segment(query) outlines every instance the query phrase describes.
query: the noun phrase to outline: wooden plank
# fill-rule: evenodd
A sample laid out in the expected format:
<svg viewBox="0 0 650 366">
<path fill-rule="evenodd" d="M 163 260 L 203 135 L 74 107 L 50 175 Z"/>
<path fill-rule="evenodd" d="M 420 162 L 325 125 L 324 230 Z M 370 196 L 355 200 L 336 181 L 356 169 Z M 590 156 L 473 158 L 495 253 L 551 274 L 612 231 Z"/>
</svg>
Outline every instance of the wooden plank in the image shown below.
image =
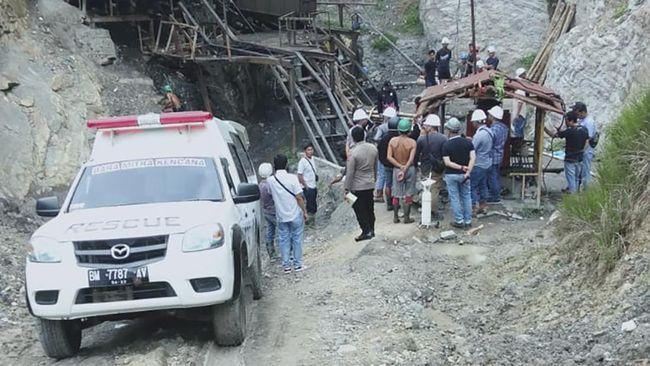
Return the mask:
<svg viewBox="0 0 650 366">
<path fill-rule="evenodd" d="M 227 36 L 226 38 L 229 38 L 236 41 L 238 38 L 232 31 L 227 24 L 226 25 L 208 2 L 207 0 L 202 0 L 202 2 L 215 19 L 221 28 L 222 30 Z"/>
<path fill-rule="evenodd" d="M 544 139 L 544 126 L 545 110 L 540 108 L 536 108 L 535 117 L 535 135 L 534 158 L 534 163 L 537 170 L 537 198 L 536 196 L 537 204 L 537 208 L 541 208 L 541 190 L 543 178 L 543 164 L 542 160 L 544 145 L 543 147 Z"/>
</svg>

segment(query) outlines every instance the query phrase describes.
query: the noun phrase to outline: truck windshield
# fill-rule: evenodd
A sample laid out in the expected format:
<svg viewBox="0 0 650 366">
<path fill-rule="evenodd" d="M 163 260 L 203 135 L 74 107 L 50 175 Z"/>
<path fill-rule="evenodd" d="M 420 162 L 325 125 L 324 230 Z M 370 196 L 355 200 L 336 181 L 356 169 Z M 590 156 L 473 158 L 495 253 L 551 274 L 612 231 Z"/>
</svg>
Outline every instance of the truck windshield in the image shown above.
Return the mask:
<svg viewBox="0 0 650 366">
<path fill-rule="evenodd" d="M 74 192 L 68 211 L 92 208 L 167 202 L 198 201 L 220 201 L 224 198 L 217 170 L 213 160 L 209 158 L 158 158 L 121 161 L 86 167 Z"/>
</svg>

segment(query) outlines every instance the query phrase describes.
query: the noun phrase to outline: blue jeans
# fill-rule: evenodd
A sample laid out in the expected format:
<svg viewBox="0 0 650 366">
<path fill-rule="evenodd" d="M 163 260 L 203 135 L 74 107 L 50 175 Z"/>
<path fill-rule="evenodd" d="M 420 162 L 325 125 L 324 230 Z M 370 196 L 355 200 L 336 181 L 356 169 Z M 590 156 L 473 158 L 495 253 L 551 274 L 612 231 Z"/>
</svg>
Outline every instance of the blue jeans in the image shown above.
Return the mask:
<svg viewBox="0 0 650 366">
<path fill-rule="evenodd" d="M 375 186 L 375 190 L 379 191 L 383 190 L 386 182 L 385 169 L 384 165 L 378 160 L 377 161 L 377 180 Z"/>
<path fill-rule="evenodd" d="M 472 219 L 472 204 L 470 191 L 471 187 L 470 179 L 465 180 L 464 174 L 445 174 L 444 178 L 446 183 L 452 210 L 454 215 L 454 219 L 456 223 L 461 223 L 470 224 Z"/>
<path fill-rule="evenodd" d="M 481 203 L 485 203 L 488 199 L 488 192 L 487 179 L 489 168 L 481 168 L 475 165 L 470 175 L 471 187 L 471 192 L 472 204 L 475 206 Z"/>
<path fill-rule="evenodd" d="M 276 233 L 277 221 L 275 214 L 269 214 L 265 213 L 263 214 L 266 224 L 265 242 L 267 251 L 271 258 L 275 252 L 274 243 Z"/>
<path fill-rule="evenodd" d="M 584 168 L 584 162 L 566 161 L 564 163 L 564 169 L 569 191 L 571 193 L 575 193 L 578 191 L 580 179 L 582 175 L 582 171 Z"/>
<path fill-rule="evenodd" d="M 589 153 L 585 153 L 583 157 L 582 166 L 582 173 L 580 177 L 580 181 L 583 189 L 586 189 L 591 179 L 591 167 L 593 159 L 593 154 Z"/>
<path fill-rule="evenodd" d="M 278 223 L 279 235 L 279 245 L 282 261 L 282 266 L 285 268 L 291 268 L 292 264 L 294 268 L 301 267 L 302 265 L 302 246 L 304 226 L 303 214 L 301 213 L 292 221 Z M 291 252 L 293 255 L 293 263 L 291 263 L 290 256 Z"/>
<path fill-rule="evenodd" d="M 384 166 L 384 171 L 385 187 L 391 189 L 393 184 L 393 168 L 388 168 Z"/>
<path fill-rule="evenodd" d="M 488 201 L 499 201 L 500 199 L 501 186 L 500 181 L 500 164 L 493 164 L 490 168 L 488 172 L 487 182 L 489 189 L 489 196 Z"/>
</svg>

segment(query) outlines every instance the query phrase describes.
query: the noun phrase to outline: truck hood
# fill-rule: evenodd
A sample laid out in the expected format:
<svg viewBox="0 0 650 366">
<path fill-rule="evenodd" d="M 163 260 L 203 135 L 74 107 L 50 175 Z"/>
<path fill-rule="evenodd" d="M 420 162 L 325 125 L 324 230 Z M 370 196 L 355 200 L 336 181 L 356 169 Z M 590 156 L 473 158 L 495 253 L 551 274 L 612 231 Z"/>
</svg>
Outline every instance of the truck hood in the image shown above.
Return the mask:
<svg viewBox="0 0 650 366">
<path fill-rule="evenodd" d="M 59 215 L 42 226 L 32 236 L 44 236 L 60 241 L 101 240 L 153 236 L 182 233 L 195 226 L 213 222 L 219 222 L 219 211 L 223 212 L 223 202 L 198 201 L 194 202 L 161 203 L 88 209 L 81 209 Z"/>
</svg>

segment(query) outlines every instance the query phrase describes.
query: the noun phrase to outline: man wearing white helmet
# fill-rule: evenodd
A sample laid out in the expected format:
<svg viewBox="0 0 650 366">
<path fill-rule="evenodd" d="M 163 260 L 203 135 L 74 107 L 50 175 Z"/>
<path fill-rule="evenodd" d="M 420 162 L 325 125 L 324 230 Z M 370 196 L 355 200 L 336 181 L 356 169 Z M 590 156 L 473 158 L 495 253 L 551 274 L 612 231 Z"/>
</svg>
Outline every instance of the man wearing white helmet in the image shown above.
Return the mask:
<svg viewBox="0 0 650 366">
<path fill-rule="evenodd" d="M 472 142 L 476 153 L 476 158 L 474 168 L 471 173 L 470 179 L 471 183 L 471 194 L 473 210 L 474 214 L 484 213 L 487 207 L 488 193 L 487 177 L 492 165 L 492 150 L 493 138 L 491 130 L 487 126 L 487 116 L 483 110 L 477 109 L 472 113 L 471 120 L 477 130 L 472 138 Z"/>
<path fill-rule="evenodd" d="M 375 132 L 372 136 L 372 140 L 377 143 L 387 134 L 389 130 L 388 125 L 388 121 L 392 118 L 397 117 L 397 110 L 392 107 L 388 107 L 384 109 L 382 114 L 383 118 L 383 122 L 376 128 Z"/>
<path fill-rule="evenodd" d="M 423 126 L 423 133 L 418 137 L 416 147 L 416 159 L 419 164 L 421 178 L 426 179 L 430 177 L 437 182 L 431 187 L 432 199 L 432 207 L 433 218 L 438 217 L 437 211 L 439 191 L 442 187 L 442 174 L 444 170 L 444 164 L 442 161 L 442 147 L 447 140 L 447 137 L 438 131 L 441 125 L 440 118 L 434 114 L 429 114 L 425 119 Z"/>
<path fill-rule="evenodd" d="M 442 40 L 442 47 L 436 54 L 436 61 L 438 74 L 438 78 L 442 81 L 451 79 L 450 62 L 452 57 L 452 53 L 449 47 L 450 40 L 445 36 Z"/>
<path fill-rule="evenodd" d="M 388 135 L 389 131 L 388 121 L 394 118 L 397 119 L 397 111 L 392 107 L 386 107 L 382 114 L 384 118 L 384 122 L 382 123 L 371 132 L 372 140 L 376 146 L 380 143 L 384 136 Z M 378 160 L 377 167 L 377 179 L 375 185 L 374 201 L 380 203 L 384 203 L 384 190 L 386 187 L 386 176 L 384 166 Z"/>
<path fill-rule="evenodd" d="M 493 204 L 497 204 L 501 203 L 500 196 L 501 189 L 500 178 L 500 171 L 501 165 L 504 155 L 505 144 L 508 137 L 509 131 L 508 127 L 502 122 L 504 112 L 500 106 L 493 106 L 488 112 L 488 119 L 490 123 L 490 129 L 493 135 L 492 152 L 492 165 L 488 174 L 488 182 L 489 194 L 488 203 Z"/>
<path fill-rule="evenodd" d="M 259 166 L 258 173 L 261 179 L 259 184 L 262 209 L 263 216 L 266 224 L 266 229 L 265 240 L 267 252 L 271 260 L 276 259 L 274 243 L 276 232 L 277 221 L 276 216 L 276 211 L 270 186 L 267 180 L 273 173 L 273 166 L 269 163 L 263 163 Z"/>
<path fill-rule="evenodd" d="M 494 46 L 489 46 L 488 49 L 488 57 L 486 60 L 486 67 L 487 69 L 496 70 L 498 69 L 499 61 L 498 57 L 496 55 L 496 51 Z"/>
<path fill-rule="evenodd" d="M 369 117 L 364 109 L 358 108 L 353 114 L 353 120 L 354 126 L 352 126 L 348 132 L 346 142 L 346 156 L 350 156 L 350 150 L 355 143 L 351 135 L 351 129 L 355 126 L 360 126 L 364 129 L 364 133 L 365 133 L 367 125 L 369 121 Z"/>
<path fill-rule="evenodd" d="M 478 60 L 476 63 L 477 73 L 484 71 L 485 67 L 485 64 L 483 60 Z"/>
</svg>

